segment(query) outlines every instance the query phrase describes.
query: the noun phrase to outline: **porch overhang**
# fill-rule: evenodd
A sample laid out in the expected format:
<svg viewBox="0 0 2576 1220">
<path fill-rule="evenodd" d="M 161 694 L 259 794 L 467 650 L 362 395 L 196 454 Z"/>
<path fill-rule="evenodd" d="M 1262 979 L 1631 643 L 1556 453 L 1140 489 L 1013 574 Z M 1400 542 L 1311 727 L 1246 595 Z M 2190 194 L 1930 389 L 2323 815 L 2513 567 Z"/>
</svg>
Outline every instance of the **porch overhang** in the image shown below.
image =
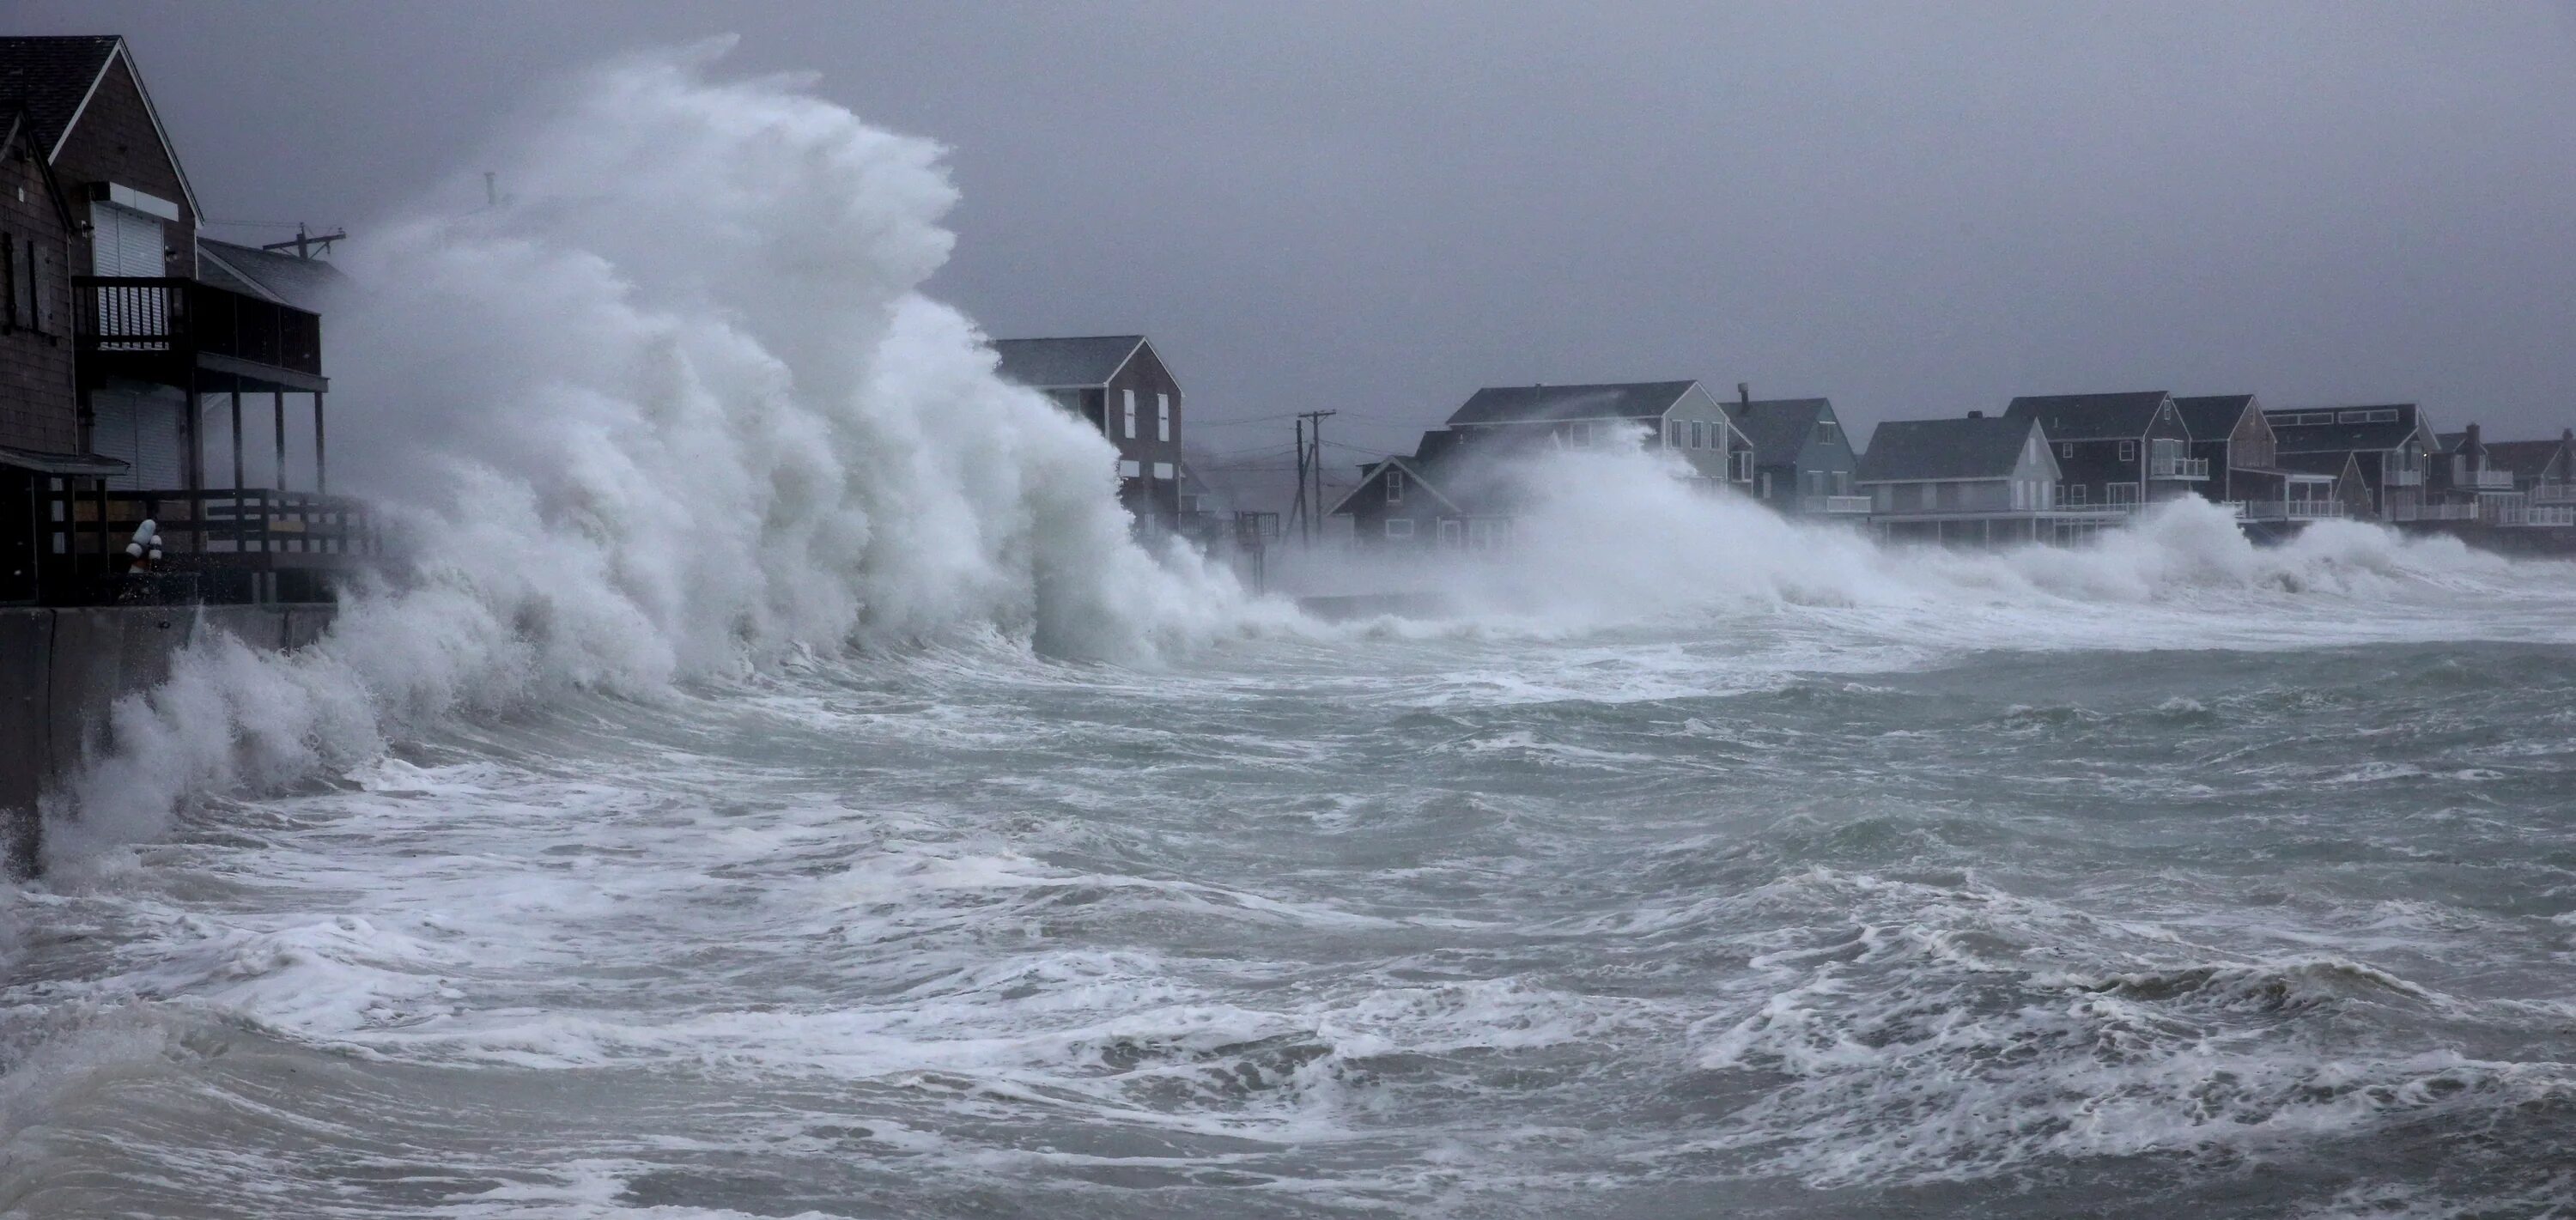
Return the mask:
<svg viewBox="0 0 2576 1220">
<path fill-rule="evenodd" d="M 122 474 L 130 469 L 130 464 L 123 460 L 96 454 L 58 453 L 30 450 L 0 444 L 0 466 L 11 466 L 44 474 L 83 477 L 101 477 Z"/>
</svg>

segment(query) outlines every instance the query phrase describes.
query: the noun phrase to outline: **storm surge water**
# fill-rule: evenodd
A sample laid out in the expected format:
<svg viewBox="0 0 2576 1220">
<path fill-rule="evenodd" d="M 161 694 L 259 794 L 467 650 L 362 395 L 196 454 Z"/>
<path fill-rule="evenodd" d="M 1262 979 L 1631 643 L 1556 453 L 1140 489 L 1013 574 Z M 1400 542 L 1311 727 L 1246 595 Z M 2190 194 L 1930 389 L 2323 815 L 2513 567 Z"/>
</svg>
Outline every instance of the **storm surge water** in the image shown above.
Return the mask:
<svg viewBox="0 0 2576 1220">
<path fill-rule="evenodd" d="M 416 1217 L 2552 1214 L 2573 1206 L 2576 947 L 2576 571 L 2338 523 L 2261 550 L 2205 506 L 2169 507 L 2087 547 L 1964 553 L 1882 547 L 1679 486 L 1649 453 L 1555 456 L 1508 559 L 1442 568 L 1354 566 L 1337 578 L 1450 593 L 1454 616 L 1318 625 L 1181 555 L 1138 548 L 1111 497 L 1109 447 L 1035 396 L 1000 385 L 971 322 L 920 294 L 949 247 L 935 147 L 872 129 L 786 80 L 727 81 L 697 54 L 626 62 L 564 89 L 496 156 L 514 206 L 393 226 L 360 274 L 380 291 L 332 336 L 354 480 L 399 515 L 404 569 L 351 601 L 322 645 L 284 659 L 213 643 L 118 713 L 115 750 L 60 795 L 47 877 L 0 897 L 0 1215 Z"/>
</svg>

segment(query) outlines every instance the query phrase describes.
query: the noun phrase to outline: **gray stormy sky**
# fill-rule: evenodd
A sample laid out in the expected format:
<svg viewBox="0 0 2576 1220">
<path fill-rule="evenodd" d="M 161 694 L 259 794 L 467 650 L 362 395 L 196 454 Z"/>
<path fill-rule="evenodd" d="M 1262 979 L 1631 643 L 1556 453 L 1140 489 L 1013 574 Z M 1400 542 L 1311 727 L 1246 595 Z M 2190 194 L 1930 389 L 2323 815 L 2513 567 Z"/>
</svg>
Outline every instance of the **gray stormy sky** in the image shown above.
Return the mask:
<svg viewBox="0 0 2576 1220">
<path fill-rule="evenodd" d="M 365 225 L 475 164 L 478 145 L 539 82 L 618 51 L 739 33 L 738 69 L 811 68 L 821 91 L 877 123 L 946 142 L 962 193 L 959 253 L 932 285 L 998 335 L 1143 331 L 1153 335 L 1189 390 L 1195 443 L 1221 452 L 1285 446 L 1287 422 L 1213 426 L 1303 408 L 1338 408 L 1335 440 L 1401 448 L 1480 384 L 1696 377 L 1769 395 L 1830 395 L 1853 424 L 1996 407 L 2011 394 L 2121 389 L 2260 393 L 2269 404 L 2421 400 L 2445 428 L 2480 419 L 2498 439 L 2576 425 L 2576 4 L 1790 4 L 1199 4 L 187 3 L 13 0 L 7 30 L 127 34 L 207 209 L 218 219 Z"/>
</svg>

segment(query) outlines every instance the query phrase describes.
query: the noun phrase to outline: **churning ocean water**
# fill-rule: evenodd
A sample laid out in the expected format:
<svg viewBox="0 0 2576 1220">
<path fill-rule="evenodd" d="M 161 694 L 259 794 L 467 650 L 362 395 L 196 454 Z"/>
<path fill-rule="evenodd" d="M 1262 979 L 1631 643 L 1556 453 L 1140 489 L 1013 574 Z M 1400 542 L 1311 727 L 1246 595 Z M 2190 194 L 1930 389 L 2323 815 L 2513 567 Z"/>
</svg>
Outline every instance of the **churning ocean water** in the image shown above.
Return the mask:
<svg viewBox="0 0 2576 1220">
<path fill-rule="evenodd" d="M 2575 1207 L 2576 565 L 2509 561 L 2339 522 L 2262 551 L 2207 507 L 2164 509 L 2087 547 L 1967 554 L 1885 549 L 1686 490 L 1634 450 L 1564 457 L 1504 560 L 1392 571 L 1324 561 L 1284 573 L 1309 588 L 1441 590 L 1443 615 L 1327 625 L 1191 559 L 1130 543 L 1100 437 L 1000 381 L 972 323 L 920 293 L 950 247 L 936 147 L 876 130 L 785 80 L 723 81 L 699 51 L 616 64 L 569 86 L 491 154 L 524 204 L 373 226 L 372 298 L 335 332 L 334 458 L 399 523 L 406 563 L 350 597 L 325 640 L 286 658 L 215 642 L 178 657 L 169 685 L 119 706 L 110 744 L 53 798 L 44 878 L 0 891 L 0 1213 L 12 1217 L 845 1217 L 2563 1214 Z"/>
</svg>

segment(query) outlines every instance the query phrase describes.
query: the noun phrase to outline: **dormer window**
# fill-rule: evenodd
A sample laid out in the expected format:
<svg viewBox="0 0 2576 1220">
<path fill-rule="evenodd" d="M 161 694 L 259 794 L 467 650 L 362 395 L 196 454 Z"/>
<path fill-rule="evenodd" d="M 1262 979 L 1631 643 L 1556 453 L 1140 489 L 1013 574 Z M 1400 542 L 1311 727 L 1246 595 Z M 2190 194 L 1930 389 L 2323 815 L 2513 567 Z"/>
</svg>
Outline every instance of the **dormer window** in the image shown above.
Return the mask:
<svg viewBox="0 0 2576 1220">
<path fill-rule="evenodd" d="M 1403 502 L 1405 487 L 1405 474 L 1400 468 L 1391 468 L 1387 474 L 1386 501 L 1391 504 L 1399 504 Z"/>
</svg>

